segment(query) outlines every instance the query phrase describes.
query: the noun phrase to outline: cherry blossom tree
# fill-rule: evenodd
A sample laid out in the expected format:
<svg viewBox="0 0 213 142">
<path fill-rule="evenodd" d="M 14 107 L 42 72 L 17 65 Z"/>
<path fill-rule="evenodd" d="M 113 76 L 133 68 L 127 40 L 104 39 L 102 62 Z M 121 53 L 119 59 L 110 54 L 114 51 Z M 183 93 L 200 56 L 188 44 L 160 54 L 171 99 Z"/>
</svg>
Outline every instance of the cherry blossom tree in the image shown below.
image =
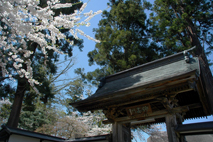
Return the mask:
<svg viewBox="0 0 213 142">
<path fill-rule="evenodd" d="M 132 132 L 134 140 L 137 141 L 138 138 L 141 141 L 145 141 L 145 136 L 144 138 L 145 134 L 144 136 L 145 133 L 149 135 L 150 136 L 147 140 L 147 141 L 152 142 L 168 142 L 168 137 L 166 131 L 163 130 L 163 128 L 165 124 L 154 124 L 147 127 L 148 126 L 139 126 L 135 129 Z"/>
<path fill-rule="evenodd" d="M 26 91 L 26 86 L 29 85 L 39 94 L 39 90 L 37 88 L 38 85 L 42 85 L 38 80 L 34 79 L 33 74 L 33 68 L 32 63 L 35 58 L 35 54 L 38 53 L 43 55 L 42 60 L 44 63 L 44 68 L 51 61 L 49 57 L 49 53 L 54 54 L 67 54 L 64 49 L 59 48 L 57 41 L 64 39 L 71 45 L 75 44 L 73 40 L 66 39 L 66 35 L 61 32 L 61 29 L 68 29 L 69 33 L 76 39 L 78 39 L 77 33 L 97 42 L 100 42 L 87 35 L 77 27 L 82 26 L 90 26 L 89 20 L 94 16 L 102 12 L 101 10 L 96 12 L 91 11 L 87 13 L 82 13 L 88 3 L 84 3 L 80 9 L 74 11 L 74 13 L 69 14 L 65 14 L 61 13 L 55 16 L 54 10 L 62 9 L 71 7 L 77 3 L 61 3 L 57 0 L 53 0 L 47 1 L 45 6 L 41 6 L 39 0 L 0 0 L 0 72 L 1 74 L 0 81 L 3 81 L 7 79 L 12 80 L 17 80 L 17 87 L 11 113 L 8 121 L 7 125 L 13 127 L 17 127 L 23 98 Z"/>
<path fill-rule="evenodd" d="M 35 131 L 38 132 L 48 134 L 50 135 L 62 137 L 68 139 L 72 138 L 76 138 L 90 136 L 94 136 L 104 134 L 109 134 L 111 131 L 111 126 L 110 124 L 106 125 L 102 124 L 103 119 L 105 118 L 103 113 L 101 113 L 97 111 L 98 112 L 92 113 L 91 112 L 83 113 L 81 116 L 78 112 L 74 112 L 68 116 L 63 117 L 58 119 L 58 121 L 53 124 L 46 124 L 41 127 L 40 127 Z"/>
</svg>

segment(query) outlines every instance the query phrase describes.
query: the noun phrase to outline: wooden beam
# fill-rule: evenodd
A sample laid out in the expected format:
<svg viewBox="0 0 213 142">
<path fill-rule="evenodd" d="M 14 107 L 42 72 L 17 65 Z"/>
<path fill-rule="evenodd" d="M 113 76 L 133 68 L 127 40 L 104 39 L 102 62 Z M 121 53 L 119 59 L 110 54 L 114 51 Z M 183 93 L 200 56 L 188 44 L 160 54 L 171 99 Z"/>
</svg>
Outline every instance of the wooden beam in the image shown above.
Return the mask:
<svg viewBox="0 0 213 142">
<path fill-rule="evenodd" d="M 138 121 L 142 119 L 144 120 L 156 118 L 160 118 L 164 117 L 168 114 L 170 114 L 167 109 L 163 109 L 165 110 L 156 111 L 150 114 L 146 117 L 145 118 L 140 115 L 136 115 L 132 117 L 127 116 L 123 117 L 115 118 L 114 121 L 116 122 L 123 123 L 127 123 L 134 122 Z M 202 106 L 200 103 L 194 103 L 196 104 L 192 104 L 184 106 L 177 107 L 172 109 L 172 113 L 177 113 L 186 112 L 191 109 L 203 107 Z M 104 120 L 103 123 L 106 124 L 111 124 L 111 121 L 107 120 Z"/>
<path fill-rule="evenodd" d="M 155 119 L 153 118 L 148 118 L 150 119 L 146 119 L 138 121 L 131 122 L 131 126 L 133 126 L 139 124 L 150 122 L 155 122 Z"/>
<path fill-rule="evenodd" d="M 158 111 L 157 111 L 150 114 L 145 118 L 147 118 L 160 115 L 164 115 L 169 114 L 168 110 L 166 109 Z M 177 107 L 172 109 L 173 113 L 186 112 L 189 110 L 188 106 L 183 106 L 185 107 Z M 132 118 L 128 116 L 126 117 L 117 118 L 114 120 L 119 122 L 122 121 L 126 119 L 129 120 L 135 118 L 133 119 L 137 119 L 138 117 L 138 119 L 143 118 L 145 117 L 141 117 L 140 113 L 139 115 L 136 115 L 132 117 Z"/>
</svg>

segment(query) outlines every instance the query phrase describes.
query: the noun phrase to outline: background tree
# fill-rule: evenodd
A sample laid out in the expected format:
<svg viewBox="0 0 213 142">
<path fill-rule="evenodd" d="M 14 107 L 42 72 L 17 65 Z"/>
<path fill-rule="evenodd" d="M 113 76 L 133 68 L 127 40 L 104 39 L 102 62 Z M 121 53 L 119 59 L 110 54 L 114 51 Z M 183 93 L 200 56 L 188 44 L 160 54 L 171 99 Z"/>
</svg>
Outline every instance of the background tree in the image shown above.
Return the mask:
<svg viewBox="0 0 213 142">
<path fill-rule="evenodd" d="M 205 91 L 210 95 L 208 96 L 213 96 L 213 90 L 212 86 L 213 80 L 212 73 L 209 67 L 209 62 L 206 55 L 210 55 L 213 48 L 213 12 L 212 1 L 206 0 L 196 0 L 198 1 L 182 0 L 177 1 L 175 0 L 156 0 L 153 7 L 153 14 L 151 14 L 151 22 L 153 26 L 153 37 L 155 37 L 155 41 L 160 41 L 163 46 L 165 51 L 169 54 L 182 51 L 182 50 L 190 48 L 195 46 L 196 48 L 192 51 L 192 55 L 198 57 L 200 64 L 200 71 L 206 74 L 202 75 L 205 86 Z M 210 100 L 213 100 L 211 97 Z"/>
<path fill-rule="evenodd" d="M 17 83 L 13 99 L 13 104 L 11 113 L 7 125 L 13 127 L 17 127 L 21 108 L 24 97 L 25 99 L 25 104 L 31 107 L 24 107 L 32 112 L 34 108 L 31 105 L 35 96 L 41 99 L 42 103 L 47 103 L 49 97 L 53 99 L 54 95 L 51 91 L 53 87 L 50 84 L 50 80 L 48 79 L 48 75 L 55 74 L 57 69 L 55 64 L 58 60 L 59 54 L 63 53 L 70 57 L 72 54 L 72 48 L 76 45 L 82 48 L 82 41 L 79 41 L 76 34 L 79 33 L 86 36 L 82 31 L 76 28 L 76 23 L 84 16 L 80 14 L 86 5 L 84 5 L 76 0 L 64 0 L 59 5 L 58 1 L 41 1 L 44 3 L 40 3 L 36 0 L 23 1 L 13 0 L 9 1 L 0 1 L 0 17 L 1 15 L 0 28 L 1 41 L 0 44 L 0 67 L 1 74 L 0 81 L 5 81 L 7 84 L 7 79 L 15 79 Z M 93 16 L 101 12 L 101 11 L 95 13 L 91 12 L 84 15 L 88 19 L 86 19 L 77 25 L 86 25 Z M 44 84 L 36 88 L 34 85 L 39 83 L 39 81 Z M 72 4 L 64 2 L 78 2 L 73 6 Z M 70 7 L 77 8 L 81 8 L 80 10 L 76 11 Z M 41 96 L 36 95 L 40 92 Z"/>
<path fill-rule="evenodd" d="M 105 117 L 104 116 L 103 114 L 98 111 L 97 111 L 93 113 L 89 112 L 81 114 L 77 113 L 78 112 L 73 112 L 67 116 L 62 117 L 57 120 L 54 124 L 45 124 L 37 129 L 36 132 L 39 132 L 52 135 L 54 136 L 58 136 L 63 137 L 68 139 L 72 138 L 76 138 L 88 136 L 94 136 L 102 134 L 109 134 L 111 130 L 111 125 L 105 125 L 101 123 Z"/>
<path fill-rule="evenodd" d="M 55 64 L 57 65 L 57 67 L 63 63 L 64 67 L 64 69 L 60 68 L 60 72 L 58 72 L 54 75 L 50 74 L 45 76 L 46 75 L 43 76 L 46 81 L 48 81 L 49 85 L 49 92 L 54 95 L 48 96 L 44 93 L 37 95 L 33 89 L 31 89 L 27 92 L 26 92 L 23 100 L 21 112 L 18 126 L 19 128 L 23 128 L 27 130 L 33 131 L 45 124 L 52 125 L 61 117 L 65 115 L 66 113 L 62 111 L 64 109 L 58 109 L 61 108 L 64 104 L 59 101 L 65 97 L 58 96 L 60 90 L 69 85 L 73 79 L 67 78 L 70 81 L 65 81 L 61 84 L 61 80 L 57 79 L 62 75 L 66 73 L 73 65 L 73 59 L 71 59 Z M 2 85 L 0 89 L 2 90 L 1 95 L 2 102 L 5 102 L 4 99 L 7 102 L 11 102 L 7 99 L 9 99 L 13 102 L 14 101 L 13 94 L 15 91 L 9 92 L 10 88 L 9 89 L 10 83 Z M 2 107 L 1 108 L 1 121 L 0 125 L 2 124 L 6 124 L 7 121 L 9 117 L 9 115 L 11 111 L 11 107 L 12 103 L 7 104 L 3 103 Z M 55 85 L 58 82 L 62 85 Z M 39 77 L 43 77 L 41 72 Z M 44 70 L 42 74 L 46 73 Z M 46 92 L 43 89 L 42 92 Z"/>
<path fill-rule="evenodd" d="M 75 109 L 70 105 L 68 104 L 70 103 L 78 101 L 83 99 L 85 94 L 85 92 L 84 92 L 86 89 L 87 88 L 85 83 L 79 78 L 75 79 L 74 81 L 70 82 L 69 86 L 65 89 L 65 94 L 66 94 L 65 96 L 67 97 L 63 98 L 62 103 L 66 108 L 67 115 L 73 114 L 71 113 L 74 111 L 76 111 L 76 109 Z"/>
<path fill-rule="evenodd" d="M 35 107 L 34 111 L 26 110 L 24 109 L 24 105 L 23 107 L 20 116 L 18 127 L 26 130 L 33 131 L 34 131 L 40 127 L 41 127 L 46 124 L 47 125 L 53 125 L 57 120 L 65 115 L 65 112 L 62 111 L 58 109 L 52 105 L 47 106 L 47 103 L 45 106 L 41 101 L 37 101 L 37 103 Z"/>
<path fill-rule="evenodd" d="M 167 133 L 165 130 L 164 132 L 162 126 L 164 127 L 166 127 L 162 125 L 164 124 L 154 124 L 156 125 L 147 126 L 149 127 L 139 126 L 135 129 L 133 129 L 135 130 L 131 132 L 133 132 L 133 139 L 137 142 L 138 138 L 141 141 L 145 141 L 145 136 L 144 138 L 143 133 L 145 133 L 149 135 L 150 136 L 149 139 L 151 139 L 152 142 L 168 142 L 168 138 Z"/>
<path fill-rule="evenodd" d="M 51 124 L 45 124 L 41 127 L 40 127 L 35 131 L 38 132 L 55 136 L 62 137 L 67 139 L 74 138 L 84 137 L 86 134 L 87 130 L 88 130 L 86 125 L 82 122 L 77 120 L 77 118 L 75 117 L 68 116 L 61 118 L 56 121 L 55 123 Z"/>
<path fill-rule="evenodd" d="M 62 75 L 66 74 L 73 65 L 74 63 L 73 59 L 71 57 L 71 59 L 55 63 L 56 67 L 58 68 L 60 67 L 55 74 L 46 74 L 45 69 L 43 72 L 44 75 L 42 77 L 42 73 L 38 74 L 40 78 L 43 78 L 43 80 L 46 80 L 46 86 L 41 92 L 40 90 L 41 95 L 37 95 L 35 91 L 31 88 L 29 92 L 26 92 L 23 101 L 18 127 L 23 128 L 27 130 L 33 131 L 45 124 L 52 125 L 60 118 L 66 114 L 68 114 L 61 108 L 65 106 L 64 101 L 65 97 L 59 95 L 61 90 L 68 86 L 72 83 L 73 78 L 65 78 L 68 80 L 63 80 L 63 82 L 59 79 Z M 59 66 L 63 63 L 63 68 Z M 40 87 L 37 88 L 40 89 Z M 47 91 L 44 90 L 46 89 Z"/>
<path fill-rule="evenodd" d="M 213 36 L 212 32 L 213 28 L 213 13 L 212 2 L 207 0 L 196 0 L 198 1 L 182 0 L 178 1 L 172 0 L 155 0 L 154 4 L 151 10 L 154 12 L 150 14 L 150 19 L 152 26 L 151 32 L 153 38 L 156 42 L 160 42 L 163 46 L 165 51 L 169 54 L 182 51 L 185 49 L 188 49 L 194 46 L 197 47 L 193 54 L 200 56 L 205 60 L 205 53 L 208 55 L 213 48 Z"/>
<path fill-rule="evenodd" d="M 77 69 L 76 72 L 77 74 L 81 74 L 82 77 L 92 81 L 92 83 L 97 85 L 97 80 L 101 80 L 101 77 L 121 71 L 132 67 L 137 66 L 142 64 L 162 57 L 161 51 L 159 47 L 153 42 L 152 42 L 148 28 L 147 18 L 144 9 L 140 0 L 128 0 L 124 1 L 121 0 L 117 1 L 113 1 L 108 5 L 112 6 L 110 12 L 104 11 L 102 15 L 103 19 L 99 20 L 99 28 L 94 29 L 96 39 L 100 40 L 101 42 L 96 44 L 95 49 L 88 53 L 89 61 L 89 65 L 97 64 L 101 67 L 93 72 L 90 72 L 86 74 L 83 74 L 82 69 Z"/>
<path fill-rule="evenodd" d="M 32 42 L 28 42 L 28 49 L 29 49 L 34 52 L 31 56 L 33 72 L 34 79 L 38 80 L 42 85 L 37 87 L 37 88 L 41 94 L 39 97 L 45 105 L 47 103 L 48 99 L 50 99 L 54 97 L 53 91 L 52 91 L 50 83 L 48 79 L 48 74 L 55 74 L 57 69 L 55 62 L 58 61 L 59 55 L 53 51 L 51 50 L 47 51 L 48 53 L 48 59 L 47 59 L 41 51 L 42 50 L 37 43 Z M 14 99 L 14 103 L 7 125 L 10 126 L 17 127 L 19 118 L 19 116 L 18 112 L 20 112 L 22 101 L 24 99 L 25 108 L 22 110 L 29 113 L 34 111 L 36 110 L 35 104 L 32 103 L 35 102 L 35 98 L 37 97 L 37 94 L 30 85 L 25 78 L 21 78 L 17 76 L 16 78 L 18 83 Z M 66 40 L 61 39 L 61 41 L 56 40 L 56 44 L 58 44 L 60 48 L 60 50 L 67 54 L 69 57 L 72 56 L 72 48 L 75 46 L 71 46 Z M 65 34 L 67 39 L 74 42 L 81 50 L 82 47 L 82 41 L 80 41 L 76 40 L 73 36 L 68 33 L 68 30 L 61 30 L 61 32 Z M 72 8 L 78 8 L 78 9 L 82 6 L 82 2 L 76 7 L 63 9 L 64 12 L 71 14 L 75 9 Z M 59 9 L 57 9 L 55 17 L 59 15 Z M 41 7 L 45 7 L 45 3 L 42 3 Z M 72 0 L 72 2 L 78 2 L 80 1 Z M 48 31 L 42 31 L 47 33 L 49 35 Z M 31 113 L 31 115 L 35 114 L 36 113 Z M 67 2 L 71 2 L 70 0 Z M 48 60 L 48 62 L 44 61 Z M 27 121 L 23 121 L 21 122 L 25 122 Z"/>
<path fill-rule="evenodd" d="M 9 100 L 10 99 L 6 99 L 2 98 L 4 99 L 0 100 L 0 126 L 6 123 L 10 113 L 10 108 L 12 104 Z"/>
</svg>

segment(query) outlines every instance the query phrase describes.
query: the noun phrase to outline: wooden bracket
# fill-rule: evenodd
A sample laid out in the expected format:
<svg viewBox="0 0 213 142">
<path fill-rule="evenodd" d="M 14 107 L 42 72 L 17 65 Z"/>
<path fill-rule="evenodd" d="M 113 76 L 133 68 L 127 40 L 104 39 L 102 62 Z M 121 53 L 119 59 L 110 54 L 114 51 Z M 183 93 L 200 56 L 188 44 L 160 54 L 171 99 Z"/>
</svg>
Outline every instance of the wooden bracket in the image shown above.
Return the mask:
<svg viewBox="0 0 213 142">
<path fill-rule="evenodd" d="M 121 111 L 124 109 L 119 109 L 115 107 L 111 108 L 112 107 L 108 107 L 104 109 L 103 108 L 103 112 L 108 119 L 109 121 L 114 122 L 114 119 L 121 115 L 123 115 L 125 114 Z"/>
</svg>

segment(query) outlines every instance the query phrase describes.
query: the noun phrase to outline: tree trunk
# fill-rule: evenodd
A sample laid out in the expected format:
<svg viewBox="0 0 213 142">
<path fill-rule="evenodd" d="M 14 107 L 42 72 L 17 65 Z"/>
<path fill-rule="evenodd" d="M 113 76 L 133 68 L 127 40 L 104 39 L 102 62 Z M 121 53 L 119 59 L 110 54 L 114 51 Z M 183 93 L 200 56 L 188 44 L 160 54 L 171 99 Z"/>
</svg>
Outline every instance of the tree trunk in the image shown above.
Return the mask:
<svg viewBox="0 0 213 142">
<path fill-rule="evenodd" d="M 23 99 L 25 94 L 26 89 L 27 91 L 28 84 L 27 80 L 24 76 L 24 78 L 19 78 L 17 79 L 18 81 L 17 89 L 15 95 L 14 101 L 12 107 L 12 108 L 7 124 L 6 124 L 7 126 L 17 128 L 18 126 L 19 119 L 21 111 Z M 29 45 L 29 49 L 34 52 L 33 53 L 30 57 L 31 62 L 33 58 L 36 50 L 36 48 L 38 44 L 34 42 L 30 42 Z M 27 66 L 25 65 L 24 65 L 23 69 L 27 70 Z"/>
<path fill-rule="evenodd" d="M 24 78 L 25 79 L 18 79 L 18 84 L 17 89 L 15 94 L 15 98 L 13 103 L 12 108 L 7 124 L 7 126 L 17 128 L 19 120 L 19 118 L 21 110 L 23 98 L 27 87 L 27 82 L 25 81 L 28 81 Z"/>
</svg>

